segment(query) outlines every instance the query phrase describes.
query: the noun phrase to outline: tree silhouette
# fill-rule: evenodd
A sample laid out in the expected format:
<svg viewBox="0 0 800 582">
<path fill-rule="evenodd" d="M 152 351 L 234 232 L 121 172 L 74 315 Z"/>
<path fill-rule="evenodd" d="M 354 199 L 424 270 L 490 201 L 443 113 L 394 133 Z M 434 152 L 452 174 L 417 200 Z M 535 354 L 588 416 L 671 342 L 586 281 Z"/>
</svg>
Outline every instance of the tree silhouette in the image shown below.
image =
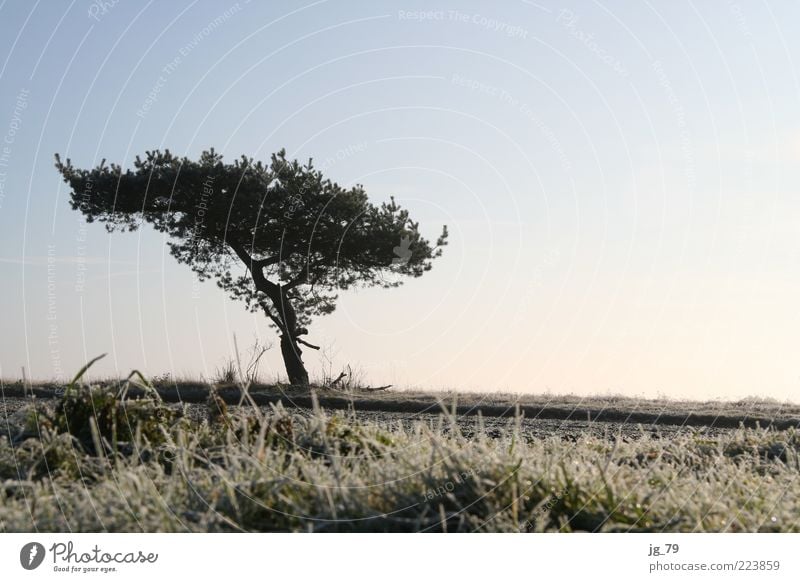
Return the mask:
<svg viewBox="0 0 800 582">
<path fill-rule="evenodd" d="M 77 169 L 56 154 L 56 167 L 71 189 L 71 207 L 83 213 L 87 222 L 102 221 L 108 230 L 134 231 L 144 222 L 171 236 L 170 253 L 180 262 L 189 265 L 202 281 L 211 278 L 234 299 L 243 300 L 251 311 L 262 310 L 281 336 L 281 351 L 290 383 L 308 385 L 308 374 L 302 360 L 300 345 L 319 349 L 303 339 L 312 317 L 333 312 L 339 291 L 356 286 L 395 287 L 402 283 L 401 276 L 419 277 L 429 269 L 447 241 L 446 226 L 434 246 L 419 234 L 417 223 L 394 200 L 373 206 L 361 185 L 346 189 L 329 180 L 309 162 L 288 161 L 284 150 L 272 155 L 269 165 L 244 156 L 229 165 L 222 162 L 222 157 L 211 148 L 194 161 L 172 155 L 169 150 L 148 152 L 135 160 L 133 171 L 103 161 L 94 169 Z"/>
</svg>

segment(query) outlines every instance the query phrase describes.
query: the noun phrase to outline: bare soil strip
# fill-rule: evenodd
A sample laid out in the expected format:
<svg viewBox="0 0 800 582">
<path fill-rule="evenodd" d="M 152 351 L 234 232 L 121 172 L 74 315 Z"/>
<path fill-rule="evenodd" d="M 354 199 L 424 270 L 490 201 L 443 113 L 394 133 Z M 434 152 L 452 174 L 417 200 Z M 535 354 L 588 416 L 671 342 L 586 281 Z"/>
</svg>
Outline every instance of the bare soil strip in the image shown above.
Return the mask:
<svg viewBox="0 0 800 582">
<path fill-rule="evenodd" d="M 752 413 L 733 414 L 728 410 L 719 413 L 704 410 L 699 402 L 699 412 L 686 411 L 684 406 L 679 410 L 634 410 L 611 406 L 565 406 L 555 397 L 552 405 L 540 405 L 488 402 L 475 402 L 454 405 L 435 401 L 436 395 L 431 393 L 429 399 L 405 398 L 401 392 L 393 398 L 379 398 L 363 393 L 337 393 L 327 390 L 287 389 L 259 387 L 250 391 L 250 398 L 259 406 L 282 403 L 285 408 L 313 408 L 315 399 L 323 409 L 372 413 L 435 414 L 445 411 L 459 417 L 478 416 L 497 418 L 513 418 L 518 411 L 527 420 L 590 422 L 652 426 L 667 425 L 685 427 L 708 427 L 721 429 L 752 428 L 770 428 L 778 430 L 800 427 L 800 418 L 794 415 L 794 409 L 781 413 L 779 409 L 771 414 L 765 414 L 762 408 Z M 164 401 L 174 403 L 200 404 L 209 398 L 210 386 L 193 384 L 156 388 Z M 55 386 L 38 386 L 5 385 L 0 387 L 0 399 L 21 399 L 32 396 L 42 399 L 52 399 L 63 393 Z M 236 386 L 217 387 L 217 395 L 229 405 L 237 405 L 243 402 L 243 392 Z M 141 388 L 131 387 L 128 392 L 128 398 L 137 398 L 146 395 Z"/>
</svg>

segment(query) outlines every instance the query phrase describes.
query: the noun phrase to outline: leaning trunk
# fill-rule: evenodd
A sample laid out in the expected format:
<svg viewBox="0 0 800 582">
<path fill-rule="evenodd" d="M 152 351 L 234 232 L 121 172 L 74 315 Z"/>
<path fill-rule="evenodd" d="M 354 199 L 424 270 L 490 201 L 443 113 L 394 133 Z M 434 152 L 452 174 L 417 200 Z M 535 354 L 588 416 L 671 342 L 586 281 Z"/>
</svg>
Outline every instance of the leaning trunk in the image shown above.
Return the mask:
<svg viewBox="0 0 800 582">
<path fill-rule="evenodd" d="M 290 384 L 305 386 L 309 384 L 309 376 L 301 357 L 302 352 L 299 347 L 297 338 L 299 334 L 296 313 L 292 305 L 285 288 L 270 282 L 265 278 L 260 267 L 254 267 L 254 262 L 241 247 L 233 247 L 251 271 L 256 288 L 268 296 L 273 306 L 274 312 L 268 307 L 264 306 L 265 313 L 273 322 L 281 334 L 281 351 Z"/>
<path fill-rule="evenodd" d="M 302 353 L 296 341 L 288 334 L 284 332 L 281 336 L 281 351 L 289 380 L 290 384 L 295 385 L 309 385 L 309 376 L 307 371 L 301 358 Z"/>
</svg>

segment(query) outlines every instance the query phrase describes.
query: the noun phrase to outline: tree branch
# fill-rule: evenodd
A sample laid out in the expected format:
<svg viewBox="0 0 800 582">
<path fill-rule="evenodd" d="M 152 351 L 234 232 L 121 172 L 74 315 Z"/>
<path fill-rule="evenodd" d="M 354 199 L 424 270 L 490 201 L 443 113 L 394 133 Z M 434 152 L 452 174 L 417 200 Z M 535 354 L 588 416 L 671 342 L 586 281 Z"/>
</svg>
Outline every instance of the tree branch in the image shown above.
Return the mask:
<svg viewBox="0 0 800 582">
<path fill-rule="evenodd" d="M 283 288 L 288 291 L 308 281 L 308 267 L 300 272 L 294 279 L 290 280 L 287 284 L 283 285 Z"/>
<path fill-rule="evenodd" d="M 264 276 L 263 267 L 276 263 L 279 259 L 276 257 L 272 257 L 265 259 L 256 260 L 248 253 L 242 245 L 237 242 L 229 239 L 227 242 L 229 246 L 246 266 L 250 271 L 257 289 L 265 293 L 274 301 L 275 292 L 279 290 L 279 286 L 271 282 Z"/>
<path fill-rule="evenodd" d="M 228 244 L 240 259 L 252 272 L 263 269 L 263 268 L 279 262 L 279 257 L 270 257 L 263 259 L 254 259 L 245 249 L 242 245 L 228 239 Z"/>
<path fill-rule="evenodd" d="M 322 349 L 320 347 L 310 343 L 298 337 L 295 337 L 295 341 L 312 349 L 318 350 Z"/>
</svg>

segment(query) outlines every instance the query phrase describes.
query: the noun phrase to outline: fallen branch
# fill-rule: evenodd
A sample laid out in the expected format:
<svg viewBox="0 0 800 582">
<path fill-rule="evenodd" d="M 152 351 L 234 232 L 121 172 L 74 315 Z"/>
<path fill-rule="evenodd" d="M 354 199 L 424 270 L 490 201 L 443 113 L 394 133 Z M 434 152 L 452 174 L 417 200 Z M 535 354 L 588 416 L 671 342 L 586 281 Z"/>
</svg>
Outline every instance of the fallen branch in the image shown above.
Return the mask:
<svg viewBox="0 0 800 582">
<path fill-rule="evenodd" d="M 362 391 L 369 392 L 373 392 L 385 390 L 392 387 L 394 385 L 384 385 L 386 386 L 374 387 L 365 387 L 361 388 Z"/>
</svg>

